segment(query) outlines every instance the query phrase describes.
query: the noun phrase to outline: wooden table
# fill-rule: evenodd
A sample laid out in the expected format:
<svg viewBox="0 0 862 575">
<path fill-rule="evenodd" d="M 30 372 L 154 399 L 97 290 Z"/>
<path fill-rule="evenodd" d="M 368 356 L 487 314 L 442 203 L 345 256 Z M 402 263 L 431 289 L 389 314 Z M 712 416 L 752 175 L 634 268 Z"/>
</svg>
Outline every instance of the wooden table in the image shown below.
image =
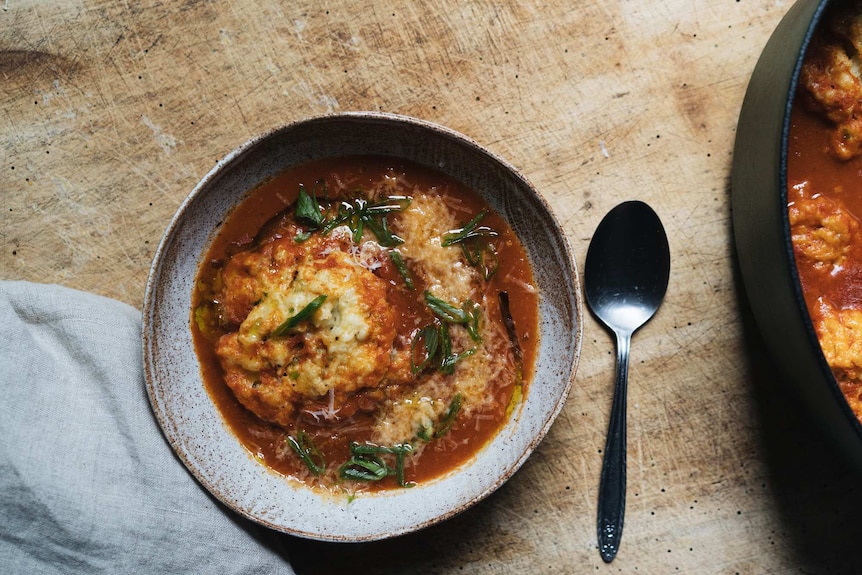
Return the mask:
<svg viewBox="0 0 862 575">
<path fill-rule="evenodd" d="M 276 125 L 327 112 L 381 109 L 438 122 L 468 135 L 520 168 L 547 198 L 568 233 L 581 267 L 592 232 L 606 211 L 627 198 L 648 201 L 662 217 L 670 237 L 673 267 L 667 300 L 654 320 L 635 336 L 630 378 L 628 503 L 622 549 L 615 563 L 603 565 L 596 547 L 596 492 L 612 389 L 614 356 L 611 336 L 588 316 L 578 376 L 565 408 L 545 441 L 510 482 L 475 508 L 439 526 L 395 540 L 364 545 L 337 545 L 284 538 L 297 572 L 418 573 L 848 573 L 861 571 L 862 483 L 833 459 L 784 389 L 752 323 L 736 268 L 730 221 L 729 173 L 737 116 L 750 73 L 767 38 L 792 3 L 788 0 L 694 0 L 495 2 L 484 0 L 243 2 L 75 0 L 0 0 L 0 188 L 2 195 L 0 277 L 62 284 L 140 305 L 150 262 L 165 226 L 184 197 L 217 160 L 245 140 Z"/>
</svg>

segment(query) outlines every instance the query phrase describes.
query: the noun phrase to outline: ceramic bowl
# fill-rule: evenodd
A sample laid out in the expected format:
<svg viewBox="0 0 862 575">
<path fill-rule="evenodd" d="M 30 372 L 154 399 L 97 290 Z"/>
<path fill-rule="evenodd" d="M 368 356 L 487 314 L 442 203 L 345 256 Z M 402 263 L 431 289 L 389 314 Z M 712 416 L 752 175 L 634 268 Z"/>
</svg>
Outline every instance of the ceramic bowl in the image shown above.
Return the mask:
<svg viewBox="0 0 862 575">
<path fill-rule="evenodd" d="M 424 528 L 463 511 L 498 489 L 521 466 L 546 433 L 563 406 L 575 374 L 582 339 L 582 309 L 577 272 L 567 239 L 543 198 L 516 169 L 460 133 L 421 120 L 381 113 L 349 113 L 308 119 L 273 130 L 242 145 L 219 162 L 192 191 L 172 219 L 157 250 L 147 284 L 143 313 L 143 337 L 146 380 L 151 405 L 165 435 L 181 461 L 203 486 L 232 510 L 267 527 L 307 538 L 335 541 L 367 541 L 395 536 Z M 253 459 L 228 427 L 204 388 L 190 330 L 191 299 L 198 267 L 222 221 L 250 190 L 289 167 L 313 160 L 353 154 L 372 154 L 399 157 L 439 170 L 476 190 L 504 217 L 522 240 L 532 264 L 540 297 L 540 346 L 533 379 L 522 406 L 499 433 L 473 459 L 447 475 L 412 488 L 363 495 L 351 501 L 321 494 L 270 471 Z"/>
<path fill-rule="evenodd" d="M 799 0 L 786 14 L 766 45 L 752 74 L 739 117 L 732 170 L 732 195 L 733 225 L 740 269 L 753 314 L 768 348 L 798 396 L 821 428 L 852 465 L 862 470 L 862 427 L 849 408 L 823 355 L 804 300 L 792 248 L 787 208 L 787 161 L 790 114 L 806 47 L 829 2 L 822 0 Z"/>
</svg>

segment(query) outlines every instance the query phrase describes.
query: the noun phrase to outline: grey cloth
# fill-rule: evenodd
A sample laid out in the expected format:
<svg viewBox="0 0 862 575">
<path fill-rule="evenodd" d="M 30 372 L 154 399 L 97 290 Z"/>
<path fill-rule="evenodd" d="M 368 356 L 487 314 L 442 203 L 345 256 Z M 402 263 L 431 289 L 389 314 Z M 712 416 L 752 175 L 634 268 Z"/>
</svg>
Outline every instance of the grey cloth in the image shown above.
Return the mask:
<svg viewBox="0 0 862 575">
<path fill-rule="evenodd" d="M 167 444 L 150 409 L 143 380 L 140 313 L 124 303 L 62 287 L 21 282 L 0 282 L 0 572 L 11 573 L 294 573 L 278 545 L 279 535 L 239 517 L 212 498 L 189 474 Z"/>
</svg>

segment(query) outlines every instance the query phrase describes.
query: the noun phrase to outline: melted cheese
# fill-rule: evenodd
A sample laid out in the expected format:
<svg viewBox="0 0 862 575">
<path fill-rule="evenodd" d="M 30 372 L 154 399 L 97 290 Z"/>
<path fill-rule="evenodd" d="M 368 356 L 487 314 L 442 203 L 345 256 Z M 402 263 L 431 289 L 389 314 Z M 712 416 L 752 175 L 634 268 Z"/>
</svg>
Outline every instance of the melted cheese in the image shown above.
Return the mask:
<svg viewBox="0 0 862 575">
<path fill-rule="evenodd" d="M 398 220 L 399 234 L 406 241 L 398 248 L 404 257 L 413 259 L 416 263 L 416 270 L 423 278 L 427 287 L 435 296 L 448 301 L 464 301 L 478 290 L 480 283 L 480 277 L 476 269 L 464 264 L 459 245 L 441 247 L 442 236 L 448 231 L 459 228 L 462 223 L 458 221 L 440 196 L 426 194 L 416 196 L 407 210 Z"/>
<path fill-rule="evenodd" d="M 454 325 L 449 327 L 453 354 L 474 348 L 477 352 L 459 362 L 452 376 L 435 373 L 419 384 L 411 395 L 389 403 L 378 417 L 374 432 L 375 442 L 385 445 L 409 442 L 424 430 L 432 429 L 444 416 L 456 394 L 462 394 L 462 411 L 469 416 L 487 407 L 495 398 L 488 390 L 495 382 L 512 380 L 511 364 L 506 361 L 508 345 L 507 336 L 498 322 L 490 322 L 485 319 L 479 323 L 482 343 L 478 344 L 471 339 L 463 326 Z M 442 198 L 435 195 L 415 196 L 411 205 L 397 221 L 401 237 L 405 238 L 405 243 L 398 248 L 403 255 L 413 260 L 414 268 L 422 277 L 428 289 L 436 296 L 457 306 L 468 299 L 478 301 L 483 310 L 488 308 L 484 293 L 480 293 L 481 280 L 476 269 L 463 264 L 460 246 L 441 246 L 442 235 L 462 225 Z M 508 377 L 500 379 L 502 371 L 508 371 Z"/>
</svg>

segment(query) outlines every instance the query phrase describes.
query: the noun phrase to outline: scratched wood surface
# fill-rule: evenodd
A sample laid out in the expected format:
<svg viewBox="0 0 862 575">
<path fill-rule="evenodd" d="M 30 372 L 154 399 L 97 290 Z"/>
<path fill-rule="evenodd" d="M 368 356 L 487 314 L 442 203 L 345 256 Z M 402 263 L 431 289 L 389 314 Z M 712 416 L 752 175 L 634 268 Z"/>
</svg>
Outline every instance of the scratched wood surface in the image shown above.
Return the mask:
<svg viewBox="0 0 862 575">
<path fill-rule="evenodd" d="M 647 200 L 663 218 L 670 237 L 673 267 L 667 299 L 656 318 L 634 337 L 629 400 L 629 490 L 622 550 L 612 565 L 601 563 L 595 541 L 596 492 L 613 378 L 613 339 L 588 316 L 578 377 L 565 408 L 546 440 L 510 482 L 475 508 L 442 525 L 396 540 L 360 545 L 333 545 L 281 537 L 299 574 L 353 571 L 367 573 L 859 573 L 862 487 L 806 429 L 806 420 L 784 389 L 753 328 L 736 269 L 730 231 L 729 172 L 736 119 L 751 70 L 771 31 L 792 4 L 786 0 L 592 0 L 507 3 L 482 0 L 244 2 L 77 0 L 0 0 L 0 193 L 2 197 L 0 278 L 57 283 L 141 305 L 150 259 L 166 225 L 183 198 L 218 159 L 249 138 L 279 124 L 326 112 L 376 110 L 406 114 L 441 123 L 468 135 L 520 168 L 549 200 L 569 236 L 581 269 L 591 233 L 605 212 L 624 199 Z"/>
</svg>

